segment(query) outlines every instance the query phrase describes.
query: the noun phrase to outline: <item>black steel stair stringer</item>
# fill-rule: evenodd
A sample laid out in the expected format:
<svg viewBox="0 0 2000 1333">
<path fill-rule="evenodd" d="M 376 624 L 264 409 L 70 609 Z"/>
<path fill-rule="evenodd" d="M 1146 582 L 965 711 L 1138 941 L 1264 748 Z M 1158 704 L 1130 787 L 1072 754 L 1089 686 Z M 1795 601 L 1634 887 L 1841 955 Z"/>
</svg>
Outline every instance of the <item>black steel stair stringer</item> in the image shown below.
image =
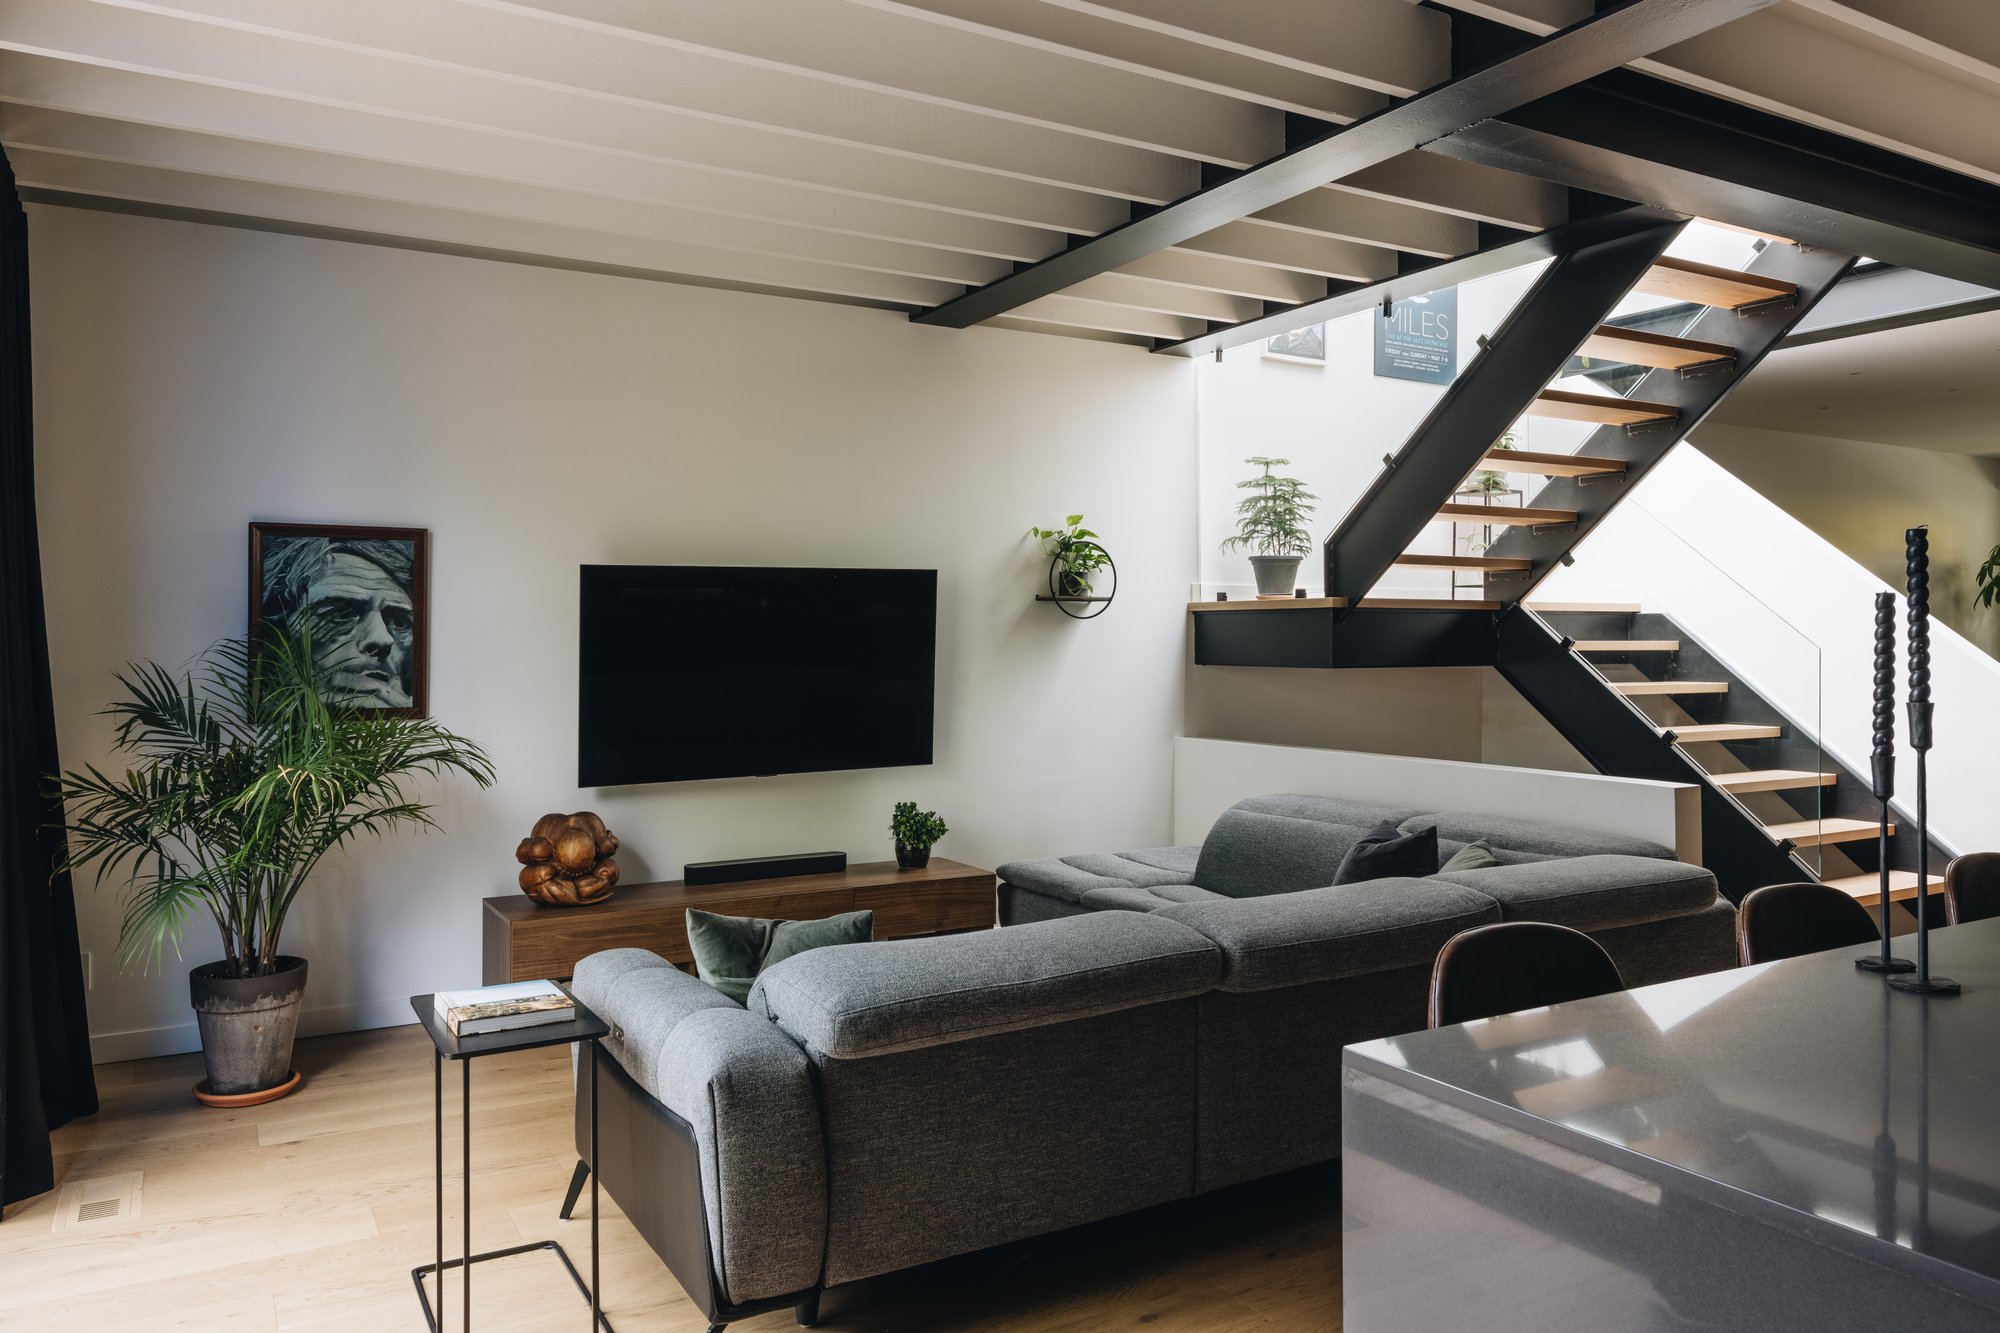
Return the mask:
<svg viewBox="0 0 2000 1333">
<path fill-rule="evenodd" d="M 1625 232 L 1563 251 L 1553 260 L 1330 535 L 1323 546 L 1326 596 L 1348 602 L 1334 614 L 1340 620 L 1404 553 L 1464 479 L 1660 255 L 1685 224 L 1634 211 Z"/>
</svg>

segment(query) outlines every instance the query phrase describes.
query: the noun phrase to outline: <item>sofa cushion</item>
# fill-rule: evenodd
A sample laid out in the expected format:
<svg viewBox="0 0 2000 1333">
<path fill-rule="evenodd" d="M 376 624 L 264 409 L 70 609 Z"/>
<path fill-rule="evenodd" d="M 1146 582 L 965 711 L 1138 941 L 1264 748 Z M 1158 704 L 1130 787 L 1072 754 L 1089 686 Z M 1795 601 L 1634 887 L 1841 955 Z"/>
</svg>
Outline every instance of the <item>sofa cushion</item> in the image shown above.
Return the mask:
<svg viewBox="0 0 2000 1333">
<path fill-rule="evenodd" d="M 1479 869 L 1501 864 L 1484 836 L 1460 848 L 1449 856 L 1439 868 L 1440 873 Z"/>
<path fill-rule="evenodd" d="M 818 1056 L 849 1060 L 1083 1018 L 1199 994 L 1214 987 L 1222 971 L 1217 947 L 1197 931 L 1144 912 L 1109 911 L 967 934 L 864 944 L 803 954 L 771 967 L 753 987 L 748 1004 Z"/>
<path fill-rule="evenodd" d="M 1145 887 L 1117 886 L 1092 889 L 1085 894 L 1083 906 L 1095 910 L 1126 910 L 1149 911 L 1162 907 L 1184 903 L 1221 899 L 1221 895 L 1191 884 L 1170 884 Z"/>
<path fill-rule="evenodd" d="M 1093 854 L 1016 861 L 1001 865 L 996 873 L 1001 881 L 1059 900 L 1083 905 L 1090 890 L 1104 888 L 1185 884 L 1191 882 L 1200 848 L 1190 846 L 1158 848 L 1111 854 Z"/>
<path fill-rule="evenodd" d="M 1367 831 L 1385 820 L 1404 822 L 1417 812 L 1366 802 L 1300 795 L 1272 795 L 1247 798 L 1220 815 L 1201 848 L 1192 882 L 1231 898 L 1293 892 L 1331 885 L 1344 855 Z"/>
<path fill-rule="evenodd" d="M 1499 905 L 1508 920 L 1538 921 L 1591 931 L 1658 920 L 1706 909 L 1716 900 L 1717 880 L 1703 867 L 1648 856 L 1586 855 L 1572 858 L 1441 874 L 1436 879 L 1485 894 Z"/>
<path fill-rule="evenodd" d="M 1425 826 L 1409 832 L 1399 832 L 1394 822 L 1384 821 L 1355 843 L 1343 857 L 1333 882 L 1337 885 L 1394 877 L 1428 877 L 1439 870 L 1437 833 L 1434 826 Z"/>
<path fill-rule="evenodd" d="M 1671 849 L 1645 839 L 1579 829 L 1560 824 L 1514 817 L 1469 813 L 1443 812 L 1434 814 L 1419 814 L 1402 821 L 1400 828 L 1407 832 L 1428 824 L 1437 827 L 1441 855 L 1447 858 L 1471 842 L 1485 837 L 1497 860 L 1504 864 L 1519 864 L 1592 855 L 1623 855 L 1673 860 Z"/>
<path fill-rule="evenodd" d="M 781 920 L 731 916 L 689 909 L 685 913 L 687 939 L 701 980 L 732 1000 L 742 1003 L 759 973 L 789 957 L 817 948 L 865 942 L 871 938 L 873 913 L 866 909 L 813 920 Z"/>
<path fill-rule="evenodd" d="M 1222 990 L 1256 991 L 1412 966 L 1428 966 L 1444 943 L 1461 930 L 1502 920 L 1500 905 L 1487 895 L 1433 878 L 1384 879 L 1278 895 L 1162 908 L 1151 916 L 1185 924 L 1215 942 L 1223 954 Z"/>
</svg>

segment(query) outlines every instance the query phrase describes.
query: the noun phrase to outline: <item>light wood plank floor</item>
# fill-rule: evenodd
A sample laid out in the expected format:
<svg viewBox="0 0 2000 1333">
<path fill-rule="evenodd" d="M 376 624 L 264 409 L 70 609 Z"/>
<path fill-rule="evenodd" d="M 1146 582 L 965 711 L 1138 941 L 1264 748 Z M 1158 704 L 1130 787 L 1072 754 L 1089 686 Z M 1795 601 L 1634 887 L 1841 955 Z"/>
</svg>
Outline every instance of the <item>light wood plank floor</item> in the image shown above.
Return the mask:
<svg viewBox="0 0 2000 1333">
<path fill-rule="evenodd" d="M 143 1172 L 141 1216 L 54 1232 L 56 1193 L 10 1207 L 0 1228 L 0 1330 L 423 1330 L 409 1270 L 433 1257 L 431 1047 L 415 1026 L 299 1042 L 297 1061 L 307 1083 L 290 1099 L 243 1111 L 206 1110 L 188 1095 L 201 1070 L 195 1055 L 99 1067 L 102 1112 L 57 1133 L 59 1179 Z M 1054 1333 L 1125 1329 L 1202 1333 L 1339 1330 L 1338 1174 L 1316 1169 L 830 1291 L 823 1302 L 823 1327 L 833 1330 L 1013 1330 Z M 480 1250 L 554 1237 L 588 1273 L 587 1202 L 569 1224 L 555 1217 L 572 1164 L 566 1049 L 482 1058 L 474 1069 L 473 1243 Z M 701 1333 L 706 1323 L 606 1196 L 602 1248 L 607 1313 L 621 1333 Z M 588 1314 L 551 1254 L 529 1254 L 474 1269 L 474 1328 L 495 1333 L 585 1328 Z M 447 1254 L 457 1231 L 455 1071 L 447 1069 Z M 747 1333 L 794 1328 L 788 1311 L 733 1325 Z M 450 1329 L 460 1309 L 457 1282 L 446 1280 Z"/>
</svg>

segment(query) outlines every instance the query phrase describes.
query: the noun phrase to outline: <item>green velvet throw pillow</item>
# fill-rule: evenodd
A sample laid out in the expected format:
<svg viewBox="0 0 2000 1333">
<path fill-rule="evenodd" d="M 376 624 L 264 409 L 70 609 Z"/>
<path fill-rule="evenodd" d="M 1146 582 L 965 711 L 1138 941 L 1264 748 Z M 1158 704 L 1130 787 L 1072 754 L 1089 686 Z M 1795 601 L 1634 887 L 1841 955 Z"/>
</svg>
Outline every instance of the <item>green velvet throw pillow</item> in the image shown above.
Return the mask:
<svg viewBox="0 0 2000 1333">
<path fill-rule="evenodd" d="M 725 916 L 688 908 L 685 927 L 700 980 L 742 1005 L 759 973 L 782 960 L 816 948 L 869 941 L 872 933 L 872 911 L 857 911 L 818 920 L 791 921 Z"/>
<path fill-rule="evenodd" d="M 1468 844 L 1452 856 L 1440 869 L 1439 873 L 1479 869 L 1496 866 L 1502 864 L 1491 850 L 1487 839 L 1483 837 Z"/>
</svg>

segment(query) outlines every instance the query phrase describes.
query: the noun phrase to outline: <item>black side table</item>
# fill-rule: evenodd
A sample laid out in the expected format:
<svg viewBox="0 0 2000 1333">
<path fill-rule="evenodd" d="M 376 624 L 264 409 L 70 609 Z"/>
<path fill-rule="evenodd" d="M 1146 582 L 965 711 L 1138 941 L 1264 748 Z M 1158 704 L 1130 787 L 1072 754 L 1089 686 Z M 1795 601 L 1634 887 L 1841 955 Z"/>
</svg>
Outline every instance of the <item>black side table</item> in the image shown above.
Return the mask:
<svg viewBox="0 0 2000 1333">
<path fill-rule="evenodd" d="M 412 996 L 411 1005 L 434 1045 L 434 1078 L 436 1262 L 411 1271 L 429 1329 L 439 1333 L 443 1316 L 443 1271 L 450 1266 L 464 1268 L 464 1333 L 471 1333 L 470 1265 L 539 1250 L 553 1250 L 590 1306 L 590 1333 L 613 1333 L 600 1308 L 597 1154 L 597 1076 L 599 1043 L 609 1032 L 609 1026 L 580 1002 L 576 1002 L 574 1020 L 461 1037 L 452 1034 L 435 1013 L 435 995 Z M 478 1254 L 471 1254 L 470 1159 L 470 1073 L 472 1060 L 482 1056 L 570 1043 L 583 1043 L 592 1093 L 589 1141 L 591 1205 L 591 1280 L 587 1287 L 559 1241 L 546 1240 Z M 462 1062 L 462 1196 L 463 1230 L 461 1258 L 444 1260 L 443 1135 L 442 1066 L 447 1059 Z M 437 1274 L 438 1298 L 435 1312 L 424 1282 L 425 1275 Z"/>
</svg>

